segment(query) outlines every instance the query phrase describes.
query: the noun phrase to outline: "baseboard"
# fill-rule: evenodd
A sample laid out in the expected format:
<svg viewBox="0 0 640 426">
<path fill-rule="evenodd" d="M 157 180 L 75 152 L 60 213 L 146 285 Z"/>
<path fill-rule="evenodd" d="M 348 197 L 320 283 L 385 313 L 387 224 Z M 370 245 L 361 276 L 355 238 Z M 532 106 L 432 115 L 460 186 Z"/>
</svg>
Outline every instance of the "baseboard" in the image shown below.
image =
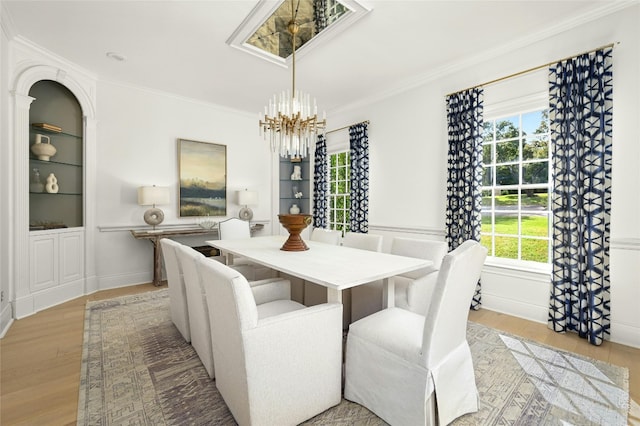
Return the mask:
<svg viewBox="0 0 640 426">
<path fill-rule="evenodd" d="M 15 318 L 20 319 L 31 315 L 40 311 L 60 304 L 84 295 L 84 280 L 78 280 L 72 282 L 66 283 L 18 298 L 15 301 Z"/>
<path fill-rule="evenodd" d="M 99 287 L 98 278 L 94 275 L 95 276 L 87 277 L 85 279 L 85 294 L 92 294 L 98 291 L 99 291 Z"/>
<path fill-rule="evenodd" d="M 530 304 L 482 292 L 482 308 L 535 322 L 540 323 L 546 323 L 546 320 L 548 313 L 547 307 Z"/>
<path fill-rule="evenodd" d="M 617 323 L 611 323 L 611 341 L 617 343 L 628 346 L 640 349 L 640 328 L 625 324 Z"/>
<path fill-rule="evenodd" d="M 120 274 L 98 277 L 97 287 L 97 291 L 125 287 L 152 282 L 152 277 L 150 276 L 150 272 L 135 272 L 137 273 Z"/>
<path fill-rule="evenodd" d="M 495 312 L 523 319 L 542 324 L 547 324 L 548 312 L 548 308 L 524 303 L 510 299 L 503 298 L 498 296 L 482 293 L 482 309 L 486 309 Z M 630 325 L 612 322 L 610 341 L 616 343 L 631 347 L 640 349 L 640 329 Z"/>
<path fill-rule="evenodd" d="M 12 313 L 11 303 L 9 303 L 5 305 L 5 307 L 0 314 L 0 324 L 4 326 L 2 328 L 0 331 L 0 340 L 4 337 L 10 328 L 13 322 Z"/>
</svg>

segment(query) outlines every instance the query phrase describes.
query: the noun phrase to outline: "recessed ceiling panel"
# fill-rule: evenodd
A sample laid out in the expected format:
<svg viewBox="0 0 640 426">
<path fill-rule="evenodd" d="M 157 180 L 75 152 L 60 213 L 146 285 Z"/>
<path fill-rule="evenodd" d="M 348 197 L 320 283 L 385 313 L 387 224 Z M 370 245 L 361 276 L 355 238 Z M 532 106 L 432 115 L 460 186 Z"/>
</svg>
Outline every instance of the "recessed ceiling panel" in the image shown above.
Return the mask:
<svg viewBox="0 0 640 426">
<path fill-rule="evenodd" d="M 292 45 L 291 34 L 288 30 L 288 23 L 295 22 L 300 26 L 295 41 L 296 50 L 300 48 L 326 28 L 335 23 L 344 15 L 352 12 L 343 4 L 336 0 L 293 0 L 295 1 L 285 0 L 267 20 L 248 38 L 247 43 L 255 47 L 282 58 L 287 58 L 292 52 Z"/>
<path fill-rule="evenodd" d="M 321 43 L 345 28 L 368 12 L 369 8 L 364 7 L 358 0 L 282 0 L 278 1 L 262 0 L 226 42 L 232 46 L 275 63 L 286 66 L 292 51 L 293 44 L 288 27 L 289 23 L 295 21 L 300 27 L 295 39 L 296 54 L 298 58 L 313 46 Z"/>
</svg>

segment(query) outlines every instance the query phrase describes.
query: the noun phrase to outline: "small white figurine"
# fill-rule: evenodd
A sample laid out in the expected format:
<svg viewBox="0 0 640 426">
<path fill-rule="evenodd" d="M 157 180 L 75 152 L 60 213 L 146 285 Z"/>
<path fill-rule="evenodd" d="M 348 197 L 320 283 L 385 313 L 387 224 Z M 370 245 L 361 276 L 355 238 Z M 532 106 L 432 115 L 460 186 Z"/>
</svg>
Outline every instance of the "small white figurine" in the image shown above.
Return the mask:
<svg viewBox="0 0 640 426">
<path fill-rule="evenodd" d="M 291 180 L 302 180 L 301 171 L 301 166 L 299 165 L 294 165 L 294 168 L 293 172 L 291 176 Z"/>
<path fill-rule="evenodd" d="M 45 188 L 48 193 L 57 193 L 59 189 L 58 182 L 57 184 L 57 179 L 53 173 L 50 173 L 48 177 L 46 179 L 46 183 Z"/>
</svg>

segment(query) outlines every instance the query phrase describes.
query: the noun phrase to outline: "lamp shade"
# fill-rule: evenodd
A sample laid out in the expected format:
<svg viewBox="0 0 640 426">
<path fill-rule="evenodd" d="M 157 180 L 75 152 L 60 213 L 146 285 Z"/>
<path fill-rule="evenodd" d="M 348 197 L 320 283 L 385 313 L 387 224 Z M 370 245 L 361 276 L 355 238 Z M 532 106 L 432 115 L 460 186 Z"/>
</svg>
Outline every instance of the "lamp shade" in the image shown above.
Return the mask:
<svg viewBox="0 0 640 426">
<path fill-rule="evenodd" d="M 256 191 L 242 190 L 243 191 L 238 191 L 238 204 L 241 205 L 257 205 L 258 203 L 258 194 Z"/>
<path fill-rule="evenodd" d="M 168 187 L 148 186 L 143 186 L 138 188 L 138 205 L 161 205 L 170 203 L 170 192 Z"/>
</svg>

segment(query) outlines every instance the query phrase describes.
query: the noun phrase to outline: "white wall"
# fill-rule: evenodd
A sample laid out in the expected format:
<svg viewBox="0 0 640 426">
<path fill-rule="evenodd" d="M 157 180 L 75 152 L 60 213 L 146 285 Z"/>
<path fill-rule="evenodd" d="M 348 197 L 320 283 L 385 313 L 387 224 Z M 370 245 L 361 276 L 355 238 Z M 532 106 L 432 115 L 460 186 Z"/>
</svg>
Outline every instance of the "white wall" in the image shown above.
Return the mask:
<svg viewBox="0 0 640 426">
<path fill-rule="evenodd" d="M 436 70 L 419 84 L 414 84 L 405 91 L 384 99 L 369 99 L 329 115 L 330 129 L 369 119 L 369 129 L 370 155 L 370 232 L 384 234 L 388 237 L 401 233 L 442 237 L 444 233 L 447 137 L 445 102 L 446 94 L 614 42 L 620 42 L 614 49 L 613 197 L 611 235 L 611 280 L 612 340 L 633 346 L 640 347 L 640 250 L 640 125 L 640 68 L 640 6 L 637 5 L 600 18 L 593 22 L 574 23 L 573 28 L 554 34 L 530 36 L 529 40 L 512 41 L 512 51 L 495 52 L 484 60 L 469 60 L 466 65 L 448 69 Z M 489 260 L 483 274 L 483 307 L 546 323 L 549 292 L 549 275 L 543 273 L 496 266 Z"/>
<path fill-rule="evenodd" d="M 0 194 L 3 194 L 4 199 L 0 205 L 0 291 L 3 296 L 0 301 L 0 337 L 2 337 L 10 324 L 12 315 L 10 302 L 9 270 L 10 260 L 10 252 L 9 247 L 11 239 L 9 234 L 11 230 L 10 225 L 10 204 L 6 200 L 10 199 L 11 189 L 10 169 L 9 164 L 3 164 L 0 170 Z M 11 153 L 9 131 L 9 119 L 8 115 L 9 107 L 8 84 L 8 37 L 3 23 L 0 27 L 0 158 L 10 158 Z M 3 17 L 3 8 L 0 6 L 0 21 Z"/>
<path fill-rule="evenodd" d="M 199 218 L 178 218 L 178 177 L 177 138 L 222 144 L 227 145 L 227 217 L 237 216 L 239 210 L 235 191 L 246 188 L 259 191 L 259 205 L 253 206 L 254 220 L 269 220 L 271 216 L 271 152 L 258 133 L 257 116 L 241 113 L 216 106 L 170 95 L 106 82 L 98 82 L 97 105 L 98 117 L 97 224 L 100 231 L 97 236 L 97 273 L 101 289 L 151 281 L 152 267 L 152 245 L 147 241 L 134 239 L 128 231 L 133 227 L 146 226 L 142 217 L 147 207 L 137 205 L 137 188 L 142 185 L 167 186 L 171 188 L 171 205 L 159 206 L 166 213 L 163 225 L 196 223 Z"/>
</svg>

